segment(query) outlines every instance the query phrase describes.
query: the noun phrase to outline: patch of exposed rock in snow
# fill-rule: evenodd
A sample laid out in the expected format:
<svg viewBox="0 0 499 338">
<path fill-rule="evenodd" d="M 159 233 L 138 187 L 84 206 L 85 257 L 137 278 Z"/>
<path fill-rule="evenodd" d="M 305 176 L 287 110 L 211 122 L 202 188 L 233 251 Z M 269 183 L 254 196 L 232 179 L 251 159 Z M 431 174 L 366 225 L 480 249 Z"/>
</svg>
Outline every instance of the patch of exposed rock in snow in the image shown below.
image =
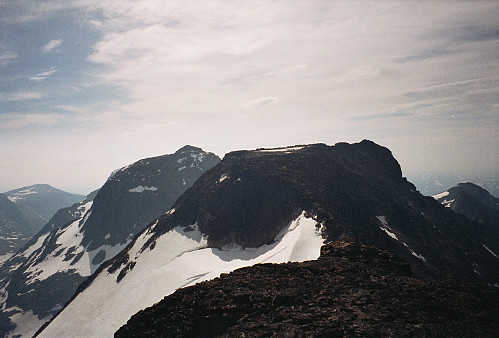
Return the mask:
<svg viewBox="0 0 499 338">
<path fill-rule="evenodd" d="M 104 271 L 96 277 L 92 284 L 71 302 L 39 336 L 44 337 L 67 336 L 85 337 L 92 336 L 110 336 L 136 312 L 157 302 L 177 289 L 217 277 L 222 273 L 227 273 L 241 267 L 267 262 L 277 263 L 318 259 L 323 240 L 316 221 L 305 217 L 304 213 L 282 230 L 273 244 L 259 247 L 243 249 L 237 246 L 226 247 L 222 250 L 207 247 L 207 238 L 198 229 L 196 224 L 190 226 L 190 231 L 186 231 L 181 227 L 175 228 L 158 238 L 153 249 L 144 246 L 153 233 L 144 232 L 129 250 L 129 257 L 136 265 L 117 283 L 117 279 L 120 269 L 111 273 Z"/>
<path fill-rule="evenodd" d="M 158 189 L 157 187 L 151 186 L 151 187 L 139 185 L 140 186 L 134 187 L 136 188 L 129 189 L 129 192 L 136 193 L 141 193 L 145 191 L 157 191 Z"/>
</svg>

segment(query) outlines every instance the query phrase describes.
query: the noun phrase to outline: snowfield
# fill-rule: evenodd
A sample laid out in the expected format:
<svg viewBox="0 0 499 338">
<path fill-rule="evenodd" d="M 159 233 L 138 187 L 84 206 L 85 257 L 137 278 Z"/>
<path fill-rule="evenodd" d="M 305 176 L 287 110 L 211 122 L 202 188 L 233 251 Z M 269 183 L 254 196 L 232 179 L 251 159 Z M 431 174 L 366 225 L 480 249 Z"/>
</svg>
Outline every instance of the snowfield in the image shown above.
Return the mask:
<svg viewBox="0 0 499 338">
<path fill-rule="evenodd" d="M 121 268 L 113 273 L 103 270 L 86 290 L 77 296 L 53 321 L 40 335 L 40 337 L 109 337 L 133 315 L 140 310 L 152 305 L 178 289 L 211 279 L 239 268 L 260 263 L 281 263 L 291 261 L 302 261 L 315 259 L 319 257 L 323 240 L 319 226 L 313 219 L 307 218 L 302 214 L 282 230 L 275 239 L 274 244 L 244 249 L 236 245 L 225 246 L 223 250 L 207 247 L 207 239 L 197 228 L 197 224 L 191 225 L 194 230 L 184 232 L 183 227 L 177 227 L 158 238 L 153 249 L 143 247 L 153 233 L 144 232 L 129 251 L 129 258 L 137 264 L 118 283 L 117 278 Z"/>
</svg>

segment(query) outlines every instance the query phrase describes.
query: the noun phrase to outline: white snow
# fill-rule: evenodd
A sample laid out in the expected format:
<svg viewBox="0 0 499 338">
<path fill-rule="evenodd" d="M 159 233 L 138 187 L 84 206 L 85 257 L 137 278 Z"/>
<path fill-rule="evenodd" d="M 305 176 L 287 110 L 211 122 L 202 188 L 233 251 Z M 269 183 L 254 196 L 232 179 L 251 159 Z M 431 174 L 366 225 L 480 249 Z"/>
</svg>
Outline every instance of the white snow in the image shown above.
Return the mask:
<svg viewBox="0 0 499 338">
<path fill-rule="evenodd" d="M 110 238 L 111 236 L 111 234 L 109 233 L 105 235 L 104 239 L 106 240 Z"/>
<path fill-rule="evenodd" d="M 0 255 L 0 265 L 7 260 L 15 253 L 12 252 L 10 252 L 3 255 Z"/>
<path fill-rule="evenodd" d="M 376 216 L 376 217 L 382 224 L 383 225 L 379 228 L 382 230 L 386 233 L 391 237 L 396 240 L 398 240 L 397 236 L 391 231 L 393 231 L 388 225 L 388 223 L 386 219 L 386 216 Z"/>
<path fill-rule="evenodd" d="M 484 244 L 481 245 L 490 253 L 495 257 L 499 259 L 499 257 L 490 249 Z"/>
<path fill-rule="evenodd" d="M 230 177 L 227 175 L 229 174 L 225 173 L 221 175 L 217 183 L 221 183 L 222 182 L 226 179 Z"/>
<path fill-rule="evenodd" d="M 16 313 L 10 317 L 11 321 L 15 323 L 18 326 L 12 331 L 10 331 L 6 337 L 14 337 L 18 336 L 25 337 L 33 337 L 36 332 L 49 318 L 44 319 L 40 319 L 30 310 L 28 311 L 21 311 Z M 16 308 L 10 308 L 7 310 L 20 310 L 22 309 Z"/>
<path fill-rule="evenodd" d="M 111 274 L 105 271 L 98 275 L 89 287 L 75 298 L 42 333 L 39 337 L 60 337 L 64 336 L 81 337 L 97 336 L 102 337 L 109 337 L 136 312 L 157 302 L 177 289 L 213 278 L 241 267 L 267 262 L 279 263 L 290 261 L 304 261 L 318 258 L 323 241 L 320 230 L 316 226 L 316 220 L 305 218 L 303 213 L 280 232 L 273 244 L 255 248 L 241 248 L 233 245 L 229 250 L 221 250 L 207 247 L 207 238 L 197 230 L 197 225 L 191 225 L 196 230 L 185 232 L 180 226 L 157 238 L 154 249 L 146 248 L 142 251 L 144 245 L 152 234 L 147 232 L 140 236 L 129 252 L 129 257 L 137 263 L 119 283 L 115 282 L 120 269 Z"/>
<path fill-rule="evenodd" d="M 435 199 L 437 199 L 437 200 L 446 196 L 450 194 L 449 193 L 448 191 L 444 191 L 444 192 L 437 194 L 433 196 L 431 196 Z"/>
<path fill-rule="evenodd" d="M 32 188 L 27 188 L 29 189 L 22 190 L 15 193 L 9 196 L 8 197 L 9 200 L 13 202 L 15 202 L 18 200 L 22 200 L 25 196 L 31 194 L 35 194 L 39 192 L 36 189 Z"/>
<path fill-rule="evenodd" d="M 140 185 L 134 188 L 130 189 L 129 188 L 129 192 L 137 193 L 141 193 L 145 191 L 155 191 L 159 188 L 152 186 L 151 187 L 145 186 Z"/>
<path fill-rule="evenodd" d="M 265 149 L 259 150 L 257 151 L 264 152 L 279 152 L 290 153 L 294 151 L 300 150 L 306 147 L 307 146 L 297 146 L 293 147 L 283 148 Z"/>
<path fill-rule="evenodd" d="M 50 233 L 46 233 L 38 238 L 36 243 L 27 248 L 22 254 L 23 256 L 27 258 L 35 251 L 41 247 L 44 241 L 47 237 L 49 234 Z"/>
</svg>

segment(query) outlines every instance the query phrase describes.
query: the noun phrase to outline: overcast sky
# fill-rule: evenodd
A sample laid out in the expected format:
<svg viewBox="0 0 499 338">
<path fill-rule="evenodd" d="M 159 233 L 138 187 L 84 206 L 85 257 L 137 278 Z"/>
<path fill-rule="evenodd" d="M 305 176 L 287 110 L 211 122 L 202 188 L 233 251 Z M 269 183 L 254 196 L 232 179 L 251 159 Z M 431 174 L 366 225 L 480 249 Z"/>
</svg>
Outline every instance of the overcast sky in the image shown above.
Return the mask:
<svg viewBox="0 0 499 338">
<path fill-rule="evenodd" d="M 142 158 L 171 153 L 188 143 L 221 156 L 232 150 L 314 143 L 356 142 L 370 139 L 391 149 L 406 175 L 447 170 L 453 173 L 496 174 L 499 160 L 499 1 L 399 1 L 391 2 L 369 1 L 176 1 L 84 0 L 32 1 L 0 0 L 0 191 L 38 183 L 46 183 L 71 192 L 87 193 L 101 186 L 112 171 Z"/>
</svg>

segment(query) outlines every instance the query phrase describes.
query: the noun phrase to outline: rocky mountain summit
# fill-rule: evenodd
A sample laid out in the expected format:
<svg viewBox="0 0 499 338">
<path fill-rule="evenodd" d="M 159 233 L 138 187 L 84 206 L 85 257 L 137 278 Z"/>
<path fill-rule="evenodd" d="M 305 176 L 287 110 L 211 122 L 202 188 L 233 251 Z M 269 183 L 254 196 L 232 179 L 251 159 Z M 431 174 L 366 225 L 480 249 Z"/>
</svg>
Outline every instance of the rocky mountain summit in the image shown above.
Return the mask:
<svg viewBox="0 0 499 338">
<path fill-rule="evenodd" d="M 487 225 L 499 231 L 499 199 L 491 195 L 488 191 L 473 183 L 470 182 L 466 183 L 462 183 L 434 196 L 432 196 L 445 206 L 456 212 L 465 216 L 470 219 L 475 221 L 483 225 Z"/>
<path fill-rule="evenodd" d="M 416 276 L 427 278 L 456 278 L 491 285 L 499 282 L 498 258 L 499 242 L 497 235 L 444 207 L 433 198 L 423 196 L 402 175 L 401 168 L 388 149 L 366 140 L 355 144 L 340 143 L 333 146 L 318 144 L 228 153 L 219 164 L 205 173 L 176 201 L 171 209 L 150 224 L 118 255 L 101 266 L 80 288 L 71 301 L 41 332 L 42 337 L 64 336 L 70 334 L 83 336 L 112 334 L 133 314 L 181 288 L 208 280 L 241 267 L 262 263 L 278 263 L 316 259 L 323 242 L 352 239 L 385 249 L 407 262 Z"/>
<path fill-rule="evenodd" d="M 93 273 L 102 263 L 118 253 L 150 222 L 168 210 L 176 199 L 202 174 L 221 160 L 215 155 L 191 146 L 185 146 L 173 154 L 144 159 L 114 172 L 100 189 L 71 207 L 59 210 L 34 238 L 0 268 L 0 307 L 2 311 L 0 318 L 0 329 L 3 317 L 3 333 L 29 335 L 34 334 L 39 327 L 61 309 L 74 293 L 80 283 Z"/>
<path fill-rule="evenodd" d="M 387 251 L 355 241 L 336 241 L 322 247 L 321 255 L 318 260 L 298 263 L 274 264 L 262 264 L 240 269 L 216 279 L 178 290 L 153 306 L 137 313 L 122 327 L 116 332 L 115 337 L 256 337 L 275 335 L 289 337 L 339 337 L 348 336 L 381 337 L 387 336 L 408 337 L 478 336 L 485 337 L 496 337 L 499 333 L 499 289 L 449 280 L 431 281 L 414 278 L 409 265 Z"/>
</svg>

